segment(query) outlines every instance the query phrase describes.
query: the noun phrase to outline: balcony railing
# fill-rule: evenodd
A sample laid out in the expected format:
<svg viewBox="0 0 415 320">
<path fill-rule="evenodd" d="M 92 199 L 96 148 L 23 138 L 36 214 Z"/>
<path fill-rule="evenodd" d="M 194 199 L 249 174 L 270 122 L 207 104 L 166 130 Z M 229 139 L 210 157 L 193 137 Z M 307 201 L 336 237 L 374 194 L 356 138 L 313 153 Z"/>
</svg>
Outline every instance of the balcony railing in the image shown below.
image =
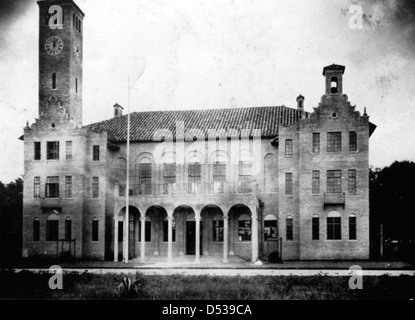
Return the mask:
<svg viewBox="0 0 415 320">
<path fill-rule="evenodd" d="M 253 181 L 249 183 L 244 182 L 243 184 L 233 183 L 223 181 L 221 182 L 202 183 L 194 182 L 187 183 L 151 184 L 134 184 L 130 185 L 130 196 L 156 196 L 193 195 L 197 196 L 198 195 L 243 194 L 250 194 L 256 191 L 256 185 Z M 116 185 L 116 196 L 121 197 L 125 197 L 125 186 L 121 185 Z"/>
<path fill-rule="evenodd" d="M 324 208 L 331 205 L 342 205 L 344 209 L 345 205 L 345 193 L 324 193 Z"/>
</svg>

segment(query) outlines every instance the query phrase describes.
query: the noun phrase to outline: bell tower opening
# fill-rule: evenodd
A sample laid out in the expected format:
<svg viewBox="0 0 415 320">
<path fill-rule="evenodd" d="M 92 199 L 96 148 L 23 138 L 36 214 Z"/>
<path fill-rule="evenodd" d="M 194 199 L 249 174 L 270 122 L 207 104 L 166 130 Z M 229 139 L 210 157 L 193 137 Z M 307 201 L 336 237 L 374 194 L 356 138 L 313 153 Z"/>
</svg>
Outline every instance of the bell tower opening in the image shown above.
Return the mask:
<svg viewBox="0 0 415 320">
<path fill-rule="evenodd" d="M 323 69 L 323 75 L 325 76 L 326 80 L 326 95 L 341 95 L 343 92 L 343 84 L 342 77 L 344 73 L 345 69 L 345 67 L 340 65 L 333 64 L 329 66 L 328 66 Z"/>
</svg>

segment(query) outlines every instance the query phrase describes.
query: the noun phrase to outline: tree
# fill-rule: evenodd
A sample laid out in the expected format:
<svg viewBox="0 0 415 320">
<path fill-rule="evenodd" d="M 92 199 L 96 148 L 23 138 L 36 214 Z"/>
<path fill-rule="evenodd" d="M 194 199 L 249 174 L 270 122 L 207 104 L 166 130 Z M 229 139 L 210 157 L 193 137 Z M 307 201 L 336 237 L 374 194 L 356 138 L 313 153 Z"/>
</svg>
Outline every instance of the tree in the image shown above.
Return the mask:
<svg viewBox="0 0 415 320">
<path fill-rule="evenodd" d="M 383 235 L 385 240 L 393 240 L 399 243 L 401 253 L 408 258 L 415 256 L 414 246 L 415 240 L 415 203 L 413 199 L 415 195 L 415 163 L 407 161 L 395 162 L 390 166 L 382 169 L 383 170 L 371 168 L 370 175 L 370 206 L 371 232 L 372 240 L 380 231 L 380 225 L 383 224 Z"/>
<path fill-rule="evenodd" d="M 0 247 L 2 259 L 18 258 L 21 254 L 22 238 L 22 222 L 23 200 L 23 180 L 20 178 L 6 185 L 0 182 Z"/>
</svg>

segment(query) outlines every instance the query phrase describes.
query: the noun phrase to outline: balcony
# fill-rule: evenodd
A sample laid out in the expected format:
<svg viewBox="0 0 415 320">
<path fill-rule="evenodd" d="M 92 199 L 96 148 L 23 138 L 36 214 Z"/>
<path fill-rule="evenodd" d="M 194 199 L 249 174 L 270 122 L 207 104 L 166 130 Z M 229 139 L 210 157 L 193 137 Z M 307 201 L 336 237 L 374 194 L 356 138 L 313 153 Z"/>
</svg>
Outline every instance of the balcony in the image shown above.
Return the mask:
<svg viewBox="0 0 415 320">
<path fill-rule="evenodd" d="M 41 208 L 61 208 L 62 206 L 62 199 L 60 198 L 41 198 L 40 200 L 40 204 Z"/>
<path fill-rule="evenodd" d="M 324 209 L 328 206 L 335 205 L 339 205 L 343 206 L 344 209 L 345 205 L 345 193 L 324 193 Z"/>
<path fill-rule="evenodd" d="M 231 183 L 224 181 L 216 182 L 204 183 L 200 182 L 182 183 L 156 184 L 134 184 L 130 185 L 130 196 L 136 197 L 157 196 L 166 196 L 185 195 L 190 196 L 232 194 L 251 194 L 256 192 L 256 185 L 253 181 L 249 183 L 244 182 L 243 184 L 239 185 L 236 183 Z M 125 197 L 125 187 L 116 184 L 116 197 Z"/>
</svg>

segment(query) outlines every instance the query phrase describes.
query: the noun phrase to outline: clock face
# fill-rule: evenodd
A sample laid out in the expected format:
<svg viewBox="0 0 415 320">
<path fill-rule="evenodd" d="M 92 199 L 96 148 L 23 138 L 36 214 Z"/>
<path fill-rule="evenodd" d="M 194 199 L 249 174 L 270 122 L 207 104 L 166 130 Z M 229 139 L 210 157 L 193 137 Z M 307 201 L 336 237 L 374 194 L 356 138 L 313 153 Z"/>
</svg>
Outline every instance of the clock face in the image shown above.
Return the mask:
<svg viewBox="0 0 415 320">
<path fill-rule="evenodd" d="M 79 62 L 81 59 L 81 50 L 76 41 L 73 46 L 74 53 L 75 59 Z"/>
<path fill-rule="evenodd" d="M 45 49 L 48 54 L 51 55 L 55 56 L 60 54 L 62 52 L 64 45 L 62 39 L 57 36 L 52 36 L 46 41 L 45 45 Z"/>
</svg>

